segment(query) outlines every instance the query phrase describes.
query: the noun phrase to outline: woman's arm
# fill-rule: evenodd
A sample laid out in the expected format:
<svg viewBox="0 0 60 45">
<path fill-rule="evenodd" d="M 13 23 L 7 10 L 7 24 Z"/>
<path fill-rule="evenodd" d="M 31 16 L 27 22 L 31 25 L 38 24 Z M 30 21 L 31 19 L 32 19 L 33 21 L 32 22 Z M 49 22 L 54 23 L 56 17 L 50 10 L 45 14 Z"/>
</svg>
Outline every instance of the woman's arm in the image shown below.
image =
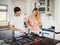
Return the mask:
<svg viewBox="0 0 60 45">
<path fill-rule="evenodd" d="M 41 21 L 41 17 L 38 16 L 38 26 L 41 26 L 42 25 Z"/>
<path fill-rule="evenodd" d="M 33 26 L 31 24 L 30 21 L 30 17 L 31 17 L 30 15 L 26 21 L 26 24 L 29 29 Z"/>
</svg>

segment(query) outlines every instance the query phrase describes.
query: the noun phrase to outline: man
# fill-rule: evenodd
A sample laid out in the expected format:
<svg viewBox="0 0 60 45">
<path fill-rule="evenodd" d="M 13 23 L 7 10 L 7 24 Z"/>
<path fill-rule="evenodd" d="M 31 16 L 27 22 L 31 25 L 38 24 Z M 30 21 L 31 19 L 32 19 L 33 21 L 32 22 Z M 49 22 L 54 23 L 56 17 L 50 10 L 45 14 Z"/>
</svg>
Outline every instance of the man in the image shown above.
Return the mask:
<svg viewBox="0 0 60 45">
<path fill-rule="evenodd" d="M 14 30 L 15 36 L 16 37 L 18 37 L 24 34 L 25 30 L 24 24 L 24 20 L 25 16 L 21 13 L 21 9 L 19 7 L 15 7 L 14 10 L 14 15 L 12 19 L 11 17 L 10 23 L 10 27 L 9 25 L 10 29 Z"/>
</svg>

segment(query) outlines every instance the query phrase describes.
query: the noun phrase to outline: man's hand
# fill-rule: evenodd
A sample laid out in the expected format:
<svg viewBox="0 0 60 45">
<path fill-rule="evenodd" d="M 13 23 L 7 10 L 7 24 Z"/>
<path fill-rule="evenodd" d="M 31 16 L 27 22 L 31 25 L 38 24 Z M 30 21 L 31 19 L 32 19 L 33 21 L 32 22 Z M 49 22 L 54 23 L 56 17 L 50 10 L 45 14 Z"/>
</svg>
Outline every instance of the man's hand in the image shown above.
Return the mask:
<svg viewBox="0 0 60 45">
<path fill-rule="evenodd" d="M 9 27 L 11 30 L 18 31 L 21 33 L 23 33 L 25 32 L 21 29 L 15 28 L 14 26 L 10 25 Z"/>
<path fill-rule="evenodd" d="M 23 33 L 25 32 L 21 29 L 19 29 L 15 28 L 15 31 L 20 31 L 18 32 Z"/>
</svg>

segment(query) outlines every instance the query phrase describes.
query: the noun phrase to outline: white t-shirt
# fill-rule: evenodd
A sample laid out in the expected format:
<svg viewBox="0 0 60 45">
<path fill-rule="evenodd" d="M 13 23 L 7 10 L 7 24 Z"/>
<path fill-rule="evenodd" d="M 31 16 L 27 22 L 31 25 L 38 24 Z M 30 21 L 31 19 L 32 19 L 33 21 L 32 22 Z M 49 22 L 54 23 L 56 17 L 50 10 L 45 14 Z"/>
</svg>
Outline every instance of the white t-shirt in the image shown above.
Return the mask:
<svg viewBox="0 0 60 45">
<path fill-rule="evenodd" d="M 10 21 L 10 25 L 14 25 L 15 28 L 22 29 L 25 33 L 24 21 L 25 15 L 21 14 L 21 15 L 17 17 L 15 16 L 12 17 Z M 15 31 L 15 37 L 17 37 L 21 35 L 21 33 L 17 31 Z"/>
</svg>

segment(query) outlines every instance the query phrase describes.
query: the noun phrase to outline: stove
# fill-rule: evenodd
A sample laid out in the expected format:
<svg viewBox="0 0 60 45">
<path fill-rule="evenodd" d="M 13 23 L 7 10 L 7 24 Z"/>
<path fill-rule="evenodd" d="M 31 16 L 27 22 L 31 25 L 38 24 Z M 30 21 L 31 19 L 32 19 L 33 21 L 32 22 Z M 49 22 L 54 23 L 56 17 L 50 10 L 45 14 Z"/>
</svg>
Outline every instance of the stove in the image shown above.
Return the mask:
<svg viewBox="0 0 60 45">
<path fill-rule="evenodd" d="M 28 34 L 27 35 L 16 38 L 8 40 L 5 41 L 6 44 L 15 45 L 54 45 L 60 42 L 59 40 L 51 39 L 53 38 L 41 37 L 43 36 L 40 37 L 39 35 L 32 33 Z"/>
<path fill-rule="evenodd" d="M 32 41 L 33 40 L 31 40 L 27 38 L 23 38 L 16 41 L 20 43 L 23 45 L 27 44 Z"/>
<path fill-rule="evenodd" d="M 17 45 L 28 45 L 28 44 L 37 40 L 41 41 L 39 40 L 41 40 L 39 36 L 37 34 L 31 33 L 29 34 L 28 34 L 24 36 L 19 37 L 14 39 L 12 39 L 5 41 L 7 43 L 11 45 L 13 45 L 12 42 L 16 43 L 14 44 Z"/>
</svg>

